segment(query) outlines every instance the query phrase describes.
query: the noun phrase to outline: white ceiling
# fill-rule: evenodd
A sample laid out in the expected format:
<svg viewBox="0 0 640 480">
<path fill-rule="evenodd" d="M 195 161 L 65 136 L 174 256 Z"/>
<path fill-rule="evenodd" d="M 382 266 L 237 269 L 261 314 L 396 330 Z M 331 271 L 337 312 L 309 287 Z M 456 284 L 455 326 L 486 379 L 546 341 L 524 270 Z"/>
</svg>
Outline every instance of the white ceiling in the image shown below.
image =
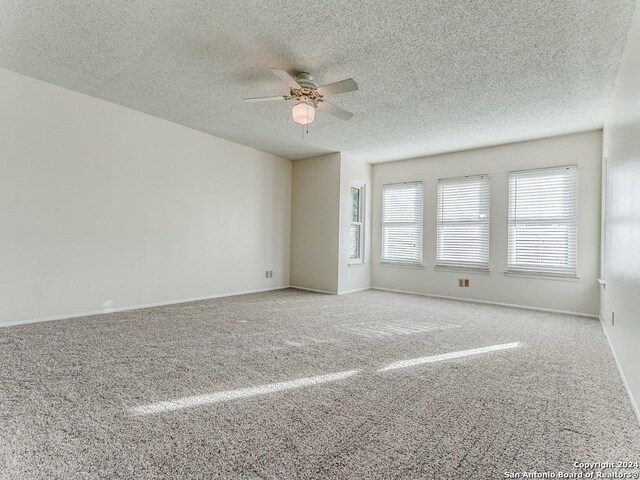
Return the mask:
<svg viewBox="0 0 640 480">
<path fill-rule="evenodd" d="M 335 151 L 372 162 L 384 161 L 601 128 L 636 0 L 534 0 L 340 1 L 288 2 L 284 1 L 128 0 L 58 0 L 40 1 L 0 0 L 0 66 L 291 159 Z M 322 85 L 353 76 L 361 90 L 332 98 L 336 104 L 355 113 L 346 123 L 320 112 L 307 137 L 289 118 L 289 102 L 241 103 L 243 97 L 282 94 L 287 89 L 267 70 L 271 66 L 291 71 L 309 71 Z"/>
</svg>

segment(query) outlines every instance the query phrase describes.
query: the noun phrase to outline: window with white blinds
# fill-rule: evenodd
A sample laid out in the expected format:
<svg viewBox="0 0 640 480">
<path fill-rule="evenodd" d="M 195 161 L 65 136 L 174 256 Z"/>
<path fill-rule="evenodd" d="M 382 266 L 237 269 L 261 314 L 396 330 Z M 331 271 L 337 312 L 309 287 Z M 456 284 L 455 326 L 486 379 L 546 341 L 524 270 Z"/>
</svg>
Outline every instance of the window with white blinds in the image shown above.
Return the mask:
<svg viewBox="0 0 640 480">
<path fill-rule="evenodd" d="M 349 264 L 361 264 L 364 260 L 364 211 L 365 207 L 364 202 L 365 198 L 364 193 L 365 185 L 358 182 L 352 182 L 350 190 L 351 198 L 350 213 L 349 252 Z"/>
<path fill-rule="evenodd" d="M 389 184 L 383 186 L 382 193 L 382 262 L 410 264 L 421 264 L 422 260 L 423 208 L 423 182 L 413 182 L 411 183 Z"/>
<path fill-rule="evenodd" d="M 507 272 L 576 277 L 577 239 L 577 215 L 578 171 L 576 165 L 543 169 L 509 172 L 508 252 Z"/>
<path fill-rule="evenodd" d="M 473 176 L 443 179 L 438 180 L 437 211 L 437 246 L 436 265 L 444 267 L 465 268 L 488 270 L 489 266 L 489 237 L 490 187 L 488 174 Z"/>
</svg>

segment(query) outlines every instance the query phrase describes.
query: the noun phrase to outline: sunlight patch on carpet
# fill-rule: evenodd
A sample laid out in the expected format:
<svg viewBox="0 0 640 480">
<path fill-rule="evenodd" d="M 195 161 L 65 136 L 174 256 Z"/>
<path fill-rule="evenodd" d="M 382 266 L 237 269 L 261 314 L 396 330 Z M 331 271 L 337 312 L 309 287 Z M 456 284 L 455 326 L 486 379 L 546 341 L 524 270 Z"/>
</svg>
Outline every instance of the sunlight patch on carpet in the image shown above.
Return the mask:
<svg viewBox="0 0 640 480">
<path fill-rule="evenodd" d="M 350 370 L 330 374 L 308 377 L 281 382 L 252 387 L 230 390 L 216 392 L 209 394 L 187 397 L 129 408 L 129 412 L 135 415 L 144 415 L 155 414 L 210 404 L 275 393 L 281 391 L 311 386 L 345 379 L 357 374 L 360 370 Z"/>
<path fill-rule="evenodd" d="M 406 335 L 419 334 L 434 331 L 456 328 L 460 328 L 459 325 L 443 323 L 432 323 L 416 321 L 409 321 L 382 323 L 380 322 L 341 325 L 340 327 L 352 334 L 369 338 L 381 338 L 398 335 Z"/>
<path fill-rule="evenodd" d="M 430 363 L 465 357 L 469 356 L 478 355 L 503 350 L 516 348 L 520 346 L 520 342 L 514 342 L 512 343 L 495 345 L 491 346 L 472 349 L 452 352 L 430 356 L 411 359 L 394 362 L 377 371 L 381 372 L 420 365 Z"/>
</svg>

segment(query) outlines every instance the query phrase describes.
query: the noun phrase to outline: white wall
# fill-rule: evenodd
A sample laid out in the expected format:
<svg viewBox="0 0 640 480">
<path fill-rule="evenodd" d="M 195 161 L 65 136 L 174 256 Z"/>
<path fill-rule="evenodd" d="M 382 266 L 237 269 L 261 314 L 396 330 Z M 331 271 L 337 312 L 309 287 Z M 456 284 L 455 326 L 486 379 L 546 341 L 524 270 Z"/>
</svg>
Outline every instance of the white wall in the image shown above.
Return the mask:
<svg viewBox="0 0 640 480">
<path fill-rule="evenodd" d="M 291 282 L 292 286 L 332 293 L 338 293 L 338 267 L 340 216 L 340 181 L 341 157 L 339 152 L 300 160 L 293 161 L 291 228 Z"/>
<path fill-rule="evenodd" d="M 602 134 L 598 131 L 513 144 L 404 161 L 375 164 L 373 168 L 374 197 L 373 202 L 372 287 L 489 301 L 598 315 L 598 286 L 600 213 L 600 181 Z M 579 170 L 578 268 L 579 281 L 556 279 L 506 276 L 508 190 L 507 173 L 512 170 L 557 166 L 577 163 Z M 436 191 L 438 178 L 489 173 L 491 185 L 490 274 L 450 272 L 434 269 L 436 253 Z M 383 184 L 420 180 L 424 182 L 424 268 L 384 266 L 380 263 L 381 241 L 381 193 Z M 470 278 L 470 288 L 459 288 L 457 280 L 461 277 Z"/>
<path fill-rule="evenodd" d="M 343 153 L 341 160 L 340 181 L 340 243 L 338 281 L 338 292 L 341 294 L 369 288 L 371 283 L 371 246 L 372 192 L 372 165 L 360 160 L 346 158 Z M 349 237 L 351 221 L 351 196 L 350 189 L 353 181 L 365 184 L 364 248 L 364 263 L 349 265 Z"/>
<path fill-rule="evenodd" d="M 612 97 L 610 110 L 604 127 L 604 155 L 607 159 L 607 175 L 605 221 L 607 236 L 604 260 L 604 276 L 607 283 L 601 294 L 601 318 L 632 397 L 636 413 L 640 419 L 638 407 L 640 403 L 640 1 L 635 12 Z M 611 312 L 615 312 L 615 327 L 611 322 Z"/>
<path fill-rule="evenodd" d="M 122 107 L 0 69 L 0 323 L 76 314 L 86 312 L 289 285 L 289 266 L 291 162 Z M 265 279 L 265 270 L 274 270 L 273 279 Z"/>
</svg>

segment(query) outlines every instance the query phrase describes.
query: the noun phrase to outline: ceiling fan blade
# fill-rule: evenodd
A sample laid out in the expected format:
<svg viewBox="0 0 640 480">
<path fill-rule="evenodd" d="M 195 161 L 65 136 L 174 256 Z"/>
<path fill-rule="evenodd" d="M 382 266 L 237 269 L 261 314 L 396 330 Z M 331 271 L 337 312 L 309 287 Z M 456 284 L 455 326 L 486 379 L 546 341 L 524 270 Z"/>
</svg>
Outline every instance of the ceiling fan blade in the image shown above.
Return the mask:
<svg viewBox="0 0 640 480">
<path fill-rule="evenodd" d="M 345 120 L 349 120 L 353 115 L 352 113 L 345 110 L 339 107 L 332 103 L 323 100 L 319 102 L 317 108 L 326 112 L 340 119 Z"/>
<path fill-rule="evenodd" d="M 283 70 L 279 69 L 271 68 L 270 70 L 284 83 L 291 88 L 300 89 L 301 87 L 297 82 L 290 74 Z"/>
<path fill-rule="evenodd" d="M 318 93 L 323 96 L 329 96 L 358 90 L 358 86 L 356 82 L 351 78 L 319 87 L 318 89 Z"/>
<path fill-rule="evenodd" d="M 243 102 L 258 102 L 269 101 L 286 100 L 286 96 L 279 95 L 279 96 L 257 97 L 247 98 L 243 99 Z"/>
</svg>

